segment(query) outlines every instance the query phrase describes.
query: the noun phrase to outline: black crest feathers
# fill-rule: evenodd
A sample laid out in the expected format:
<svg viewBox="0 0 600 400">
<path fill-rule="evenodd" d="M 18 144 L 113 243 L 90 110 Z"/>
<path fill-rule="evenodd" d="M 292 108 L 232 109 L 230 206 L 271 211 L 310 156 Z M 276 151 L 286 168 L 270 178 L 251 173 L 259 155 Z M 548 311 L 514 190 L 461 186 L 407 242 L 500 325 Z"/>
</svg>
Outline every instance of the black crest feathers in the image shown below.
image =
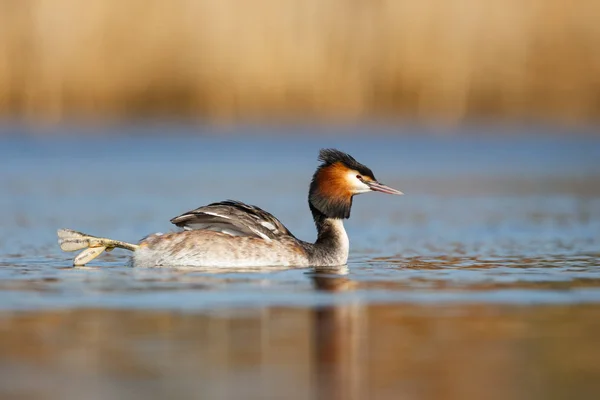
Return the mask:
<svg viewBox="0 0 600 400">
<path fill-rule="evenodd" d="M 376 180 L 372 171 L 367 167 L 356 160 L 348 154 L 333 148 L 329 148 L 325 149 L 321 149 L 319 153 L 319 159 L 322 163 L 319 167 L 323 167 L 331 165 L 337 162 L 341 162 L 342 163 L 349 168 L 358 171 L 361 175 L 370 177 L 371 179 Z"/>
</svg>

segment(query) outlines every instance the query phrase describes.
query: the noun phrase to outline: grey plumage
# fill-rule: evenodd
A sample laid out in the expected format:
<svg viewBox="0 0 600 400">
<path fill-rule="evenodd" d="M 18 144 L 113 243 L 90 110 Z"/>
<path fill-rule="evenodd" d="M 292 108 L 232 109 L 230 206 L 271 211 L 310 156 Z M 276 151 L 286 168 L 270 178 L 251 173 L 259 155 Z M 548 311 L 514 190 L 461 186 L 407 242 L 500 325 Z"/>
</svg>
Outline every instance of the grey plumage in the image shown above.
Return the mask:
<svg viewBox="0 0 600 400">
<path fill-rule="evenodd" d="M 253 236 L 268 240 L 275 239 L 285 236 L 293 236 L 289 230 L 276 218 L 271 214 L 258 207 L 232 200 L 213 203 L 193 210 L 171 219 L 171 223 L 186 230 L 208 230 L 225 233 L 234 236 Z"/>
</svg>

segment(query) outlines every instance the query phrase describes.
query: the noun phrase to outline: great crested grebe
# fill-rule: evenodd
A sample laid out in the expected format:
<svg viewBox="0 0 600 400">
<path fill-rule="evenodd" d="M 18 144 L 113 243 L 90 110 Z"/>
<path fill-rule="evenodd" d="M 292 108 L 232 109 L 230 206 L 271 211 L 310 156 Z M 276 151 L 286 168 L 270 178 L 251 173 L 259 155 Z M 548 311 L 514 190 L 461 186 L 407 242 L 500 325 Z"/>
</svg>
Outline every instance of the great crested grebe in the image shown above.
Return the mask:
<svg viewBox="0 0 600 400">
<path fill-rule="evenodd" d="M 312 178 L 309 191 L 309 205 L 318 233 L 317 241 L 313 244 L 297 239 L 281 222 L 269 213 L 257 207 L 231 200 L 211 204 L 192 210 L 170 220 L 183 230 L 177 232 L 152 234 L 141 240 L 137 245 L 105 238 L 96 237 L 67 229 L 58 229 L 59 244 L 63 251 L 74 251 L 84 249 L 73 261 L 76 266 L 85 265 L 106 250 L 121 248 L 133 251 L 132 266 L 181 266 L 214 267 L 336 266 L 347 264 L 349 250 L 349 240 L 343 225 L 343 219 L 349 218 L 354 195 L 374 191 L 401 196 L 402 192 L 377 182 L 371 170 L 346 153 L 333 149 L 322 149 L 319 155 L 320 164 Z"/>
</svg>

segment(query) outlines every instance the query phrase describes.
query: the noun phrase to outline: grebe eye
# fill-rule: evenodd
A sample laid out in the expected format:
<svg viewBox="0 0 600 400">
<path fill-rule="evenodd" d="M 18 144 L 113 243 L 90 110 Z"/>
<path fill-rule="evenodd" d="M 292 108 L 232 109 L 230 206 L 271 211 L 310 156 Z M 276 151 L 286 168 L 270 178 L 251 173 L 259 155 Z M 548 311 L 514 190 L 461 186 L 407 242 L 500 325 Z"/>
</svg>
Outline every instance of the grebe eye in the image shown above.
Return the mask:
<svg viewBox="0 0 600 400">
<path fill-rule="evenodd" d="M 363 179 L 361 175 L 356 175 L 356 178 L 362 181 Z"/>
</svg>

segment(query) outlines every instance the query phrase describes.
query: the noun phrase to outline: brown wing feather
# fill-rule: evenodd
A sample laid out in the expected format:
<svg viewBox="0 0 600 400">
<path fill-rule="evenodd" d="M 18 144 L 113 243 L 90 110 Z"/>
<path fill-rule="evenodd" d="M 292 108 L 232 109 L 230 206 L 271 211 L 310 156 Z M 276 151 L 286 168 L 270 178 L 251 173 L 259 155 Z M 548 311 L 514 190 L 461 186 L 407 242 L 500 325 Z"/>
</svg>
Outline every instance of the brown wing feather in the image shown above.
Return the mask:
<svg viewBox="0 0 600 400">
<path fill-rule="evenodd" d="M 221 202 L 213 203 L 185 213 L 172 219 L 171 222 L 177 226 L 189 230 L 208 230 L 226 233 L 235 236 L 254 236 L 268 240 L 283 236 L 293 236 L 289 231 L 279 220 L 269 213 L 257 207 L 240 202 L 231 200 Z"/>
</svg>

